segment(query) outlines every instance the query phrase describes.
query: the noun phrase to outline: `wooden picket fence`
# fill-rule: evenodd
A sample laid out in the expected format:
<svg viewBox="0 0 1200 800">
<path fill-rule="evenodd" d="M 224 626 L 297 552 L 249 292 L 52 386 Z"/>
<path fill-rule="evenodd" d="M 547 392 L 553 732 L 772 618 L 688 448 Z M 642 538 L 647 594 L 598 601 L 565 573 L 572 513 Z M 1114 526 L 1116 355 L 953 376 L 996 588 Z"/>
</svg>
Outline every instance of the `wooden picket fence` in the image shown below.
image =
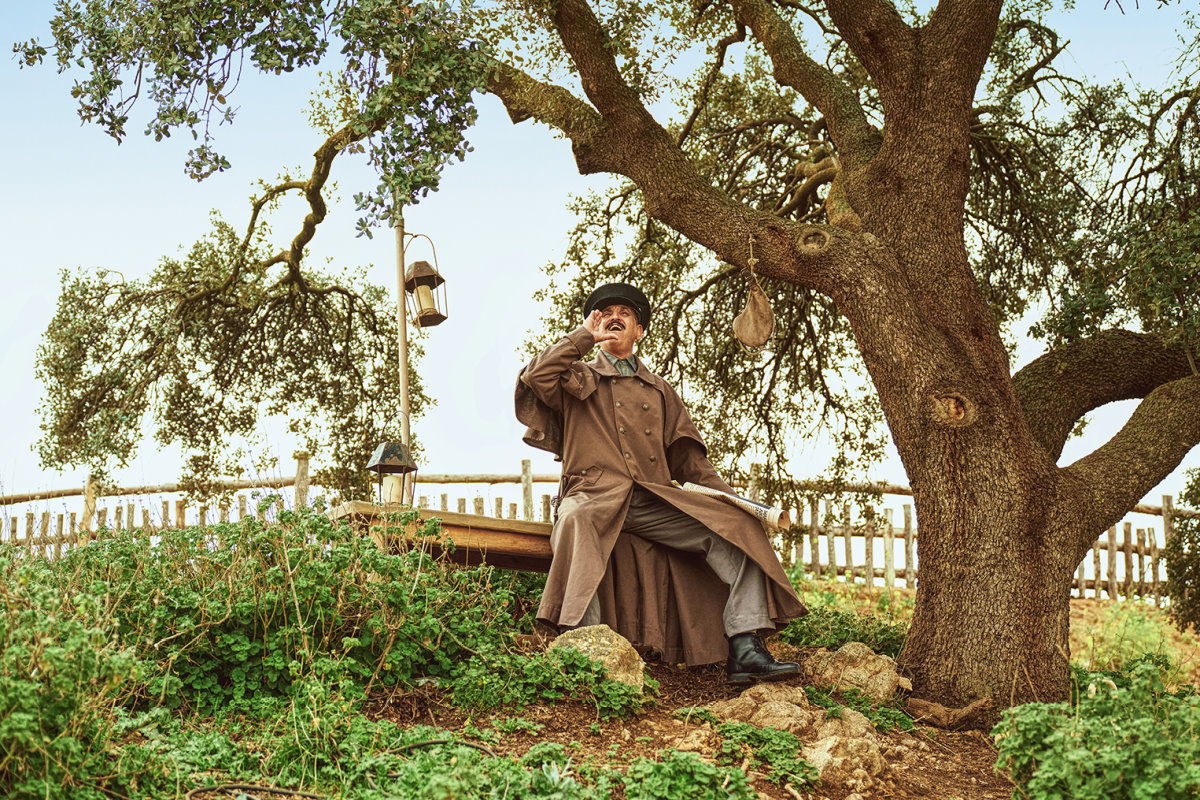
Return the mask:
<svg viewBox="0 0 1200 800">
<path fill-rule="evenodd" d="M 807 508 L 792 510 L 791 547 L 777 541 L 783 563 L 800 567 L 808 574 L 890 588 L 914 588 L 918 577 L 919 535 L 910 503 L 883 508 L 880 515 L 857 517 L 848 501 L 836 508 L 832 498 L 812 498 Z M 8 515 L 7 531 L 0 527 L 0 541 L 28 548 L 34 555 L 57 559 L 66 549 L 96 540 L 108 529 L 137 528 L 150 535 L 161 528 L 229 521 L 256 514 L 258 504 L 242 493 L 226 504 L 189 508 L 181 498 L 136 504 L 129 497 L 183 492 L 178 483 L 123 488 L 118 496 L 97 498 L 92 488 L 0 496 L 0 507 L 83 495 L 83 513 L 24 512 L 24 536 L 19 515 Z M 520 474 L 417 474 L 417 507 L 499 519 L 550 522 L 552 513 L 550 492 L 535 494 L 534 486 L 557 486 L 558 474 L 533 474 L 529 460 L 523 460 Z M 1127 520 L 1098 539 L 1078 569 L 1071 588 L 1076 597 L 1145 598 L 1163 602 L 1165 573 L 1161 569 L 1157 528 Z M 297 452 L 295 476 L 224 482 L 219 487 L 229 491 L 293 489 L 292 506 L 307 507 L 310 489 L 308 453 Z M 1200 515 L 1173 507 L 1171 496 L 1163 496 L 1163 506 L 1137 505 L 1132 513 L 1160 518 L 1163 545 L 1171 537 L 1175 519 Z M 880 483 L 844 487 L 849 492 L 876 491 L 889 498 L 912 496 L 908 487 Z M 481 486 L 494 496 L 452 497 L 452 490 L 431 495 L 426 487 Z M 284 505 L 282 498 L 263 512 L 269 516 Z M 757 498 L 757 485 L 744 486 L 749 497 Z M 801 491 L 816 491 L 816 484 L 800 484 Z"/>
</svg>

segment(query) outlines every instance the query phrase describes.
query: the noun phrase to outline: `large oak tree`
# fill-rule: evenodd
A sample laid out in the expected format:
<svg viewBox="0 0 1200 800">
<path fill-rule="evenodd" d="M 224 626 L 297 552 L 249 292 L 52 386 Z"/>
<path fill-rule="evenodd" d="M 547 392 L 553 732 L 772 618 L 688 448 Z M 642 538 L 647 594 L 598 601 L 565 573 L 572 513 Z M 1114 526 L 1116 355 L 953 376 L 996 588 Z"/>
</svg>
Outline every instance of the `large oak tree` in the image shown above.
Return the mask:
<svg viewBox="0 0 1200 800">
<path fill-rule="evenodd" d="M 304 192 L 313 209 L 301 233 L 309 236 L 323 214 L 320 187 L 338 153 L 363 146 L 379 166 L 381 185 L 359 199 L 366 226 L 434 184 L 440 164 L 460 154 L 471 84 L 500 98 L 514 121 L 536 119 L 570 139 L 579 171 L 620 175 L 627 183 L 588 214 L 601 232 L 590 239 L 585 223 L 568 263 L 596 262 L 649 283 L 667 311 L 668 365 L 697 330 L 686 323 L 689 303 L 728 310 L 722 285 L 752 266 L 779 300 L 781 327 L 773 355 L 744 395 L 774 433 L 783 433 L 810 389 L 847 418 L 858 412 L 830 373 L 852 356 L 862 365 L 910 480 L 921 533 L 921 573 L 912 627 L 902 658 L 919 695 L 955 706 L 990 696 L 1000 705 L 1065 697 L 1068 683 L 1068 593 L 1073 571 L 1095 538 L 1173 469 L 1200 439 L 1200 378 L 1195 363 L 1197 266 L 1196 88 L 1123 100 L 1119 89 L 1075 86 L 1053 66 L 1064 45 L 1041 21 L 1038 2 L 1003 13 L 1000 0 L 943 0 L 927 14 L 883 0 L 734 0 L 660 4 L 566 0 L 502 3 L 479 11 L 387 1 L 213 4 L 87 0 L 56 17 L 53 53 L 63 67 L 84 58 L 90 73 L 77 89 L 82 115 L 122 136 L 128 109 L 145 84 L 160 106 L 151 131 L 187 126 L 205 137 L 191 164 L 198 176 L 224 166 L 205 133 L 243 59 L 274 72 L 319 62 L 332 41 L 342 45 L 347 68 L 329 94 L 346 119 L 318 153 L 313 177 L 277 189 Z M 1043 326 L 1051 349 L 1013 375 L 1004 327 L 1050 285 L 1062 290 Z M 1094 452 L 1070 465 L 1057 465 L 1067 436 L 1092 409 L 1130 397 L 1142 401 L 1127 424 Z M 639 226 L 631 257 L 613 262 L 611 225 L 622 215 Z M 715 387 L 739 380 L 732 355 L 709 371 Z M 1060 124 L 1041 123 L 1052 86 L 1065 106 Z M 294 248 L 279 261 L 302 291 L 299 251 Z M 32 41 L 21 48 L 30 64 L 52 52 Z M 729 342 L 705 328 L 700 342 L 718 351 Z M 694 75 L 680 77 L 701 49 L 707 60 Z M 660 111 L 679 99 L 682 111 L 673 122 Z M 979 89 L 990 55 L 993 60 L 984 103 Z M 584 277 L 561 295 L 571 306 Z"/>
</svg>

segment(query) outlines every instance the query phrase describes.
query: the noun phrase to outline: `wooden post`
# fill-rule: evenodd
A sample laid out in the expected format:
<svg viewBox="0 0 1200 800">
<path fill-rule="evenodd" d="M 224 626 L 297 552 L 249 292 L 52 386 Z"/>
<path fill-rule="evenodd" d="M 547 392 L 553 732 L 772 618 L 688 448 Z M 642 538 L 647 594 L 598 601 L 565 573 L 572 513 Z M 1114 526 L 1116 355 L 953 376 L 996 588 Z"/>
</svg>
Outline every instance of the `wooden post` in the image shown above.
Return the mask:
<svg viewBox="0 0 1200 800">
<path fill-rule="evenodd" d="M 824 517 L 822 521 L 825 531 L 826 538 L 827 568 L 826 574 L 829 580 L 836 580 L 837 574 L 836 551 L 836 540 L 834 534 L 832 503 L 827 497 L 824 502 Z M 814 498 L 812 507 L 815 513 L 816 501 Z"/>
<path fill-rule="evenodd" d="M 307 507 L 307 500 L 310 483 L 309 473 L 310 459 L 310 453 L 299 449 L 293 455 L 296 461 L 296 481 L 294 489 L 294 507 L 296 511 Z"/>
<path fill-rule="evenodd" d="M 149 542 L 149 537 L 152 531 L 152 525 L 150 517 L 150 513 L 148 508 L 142 508 L 142 531 L 146 538 L 146 541 Z"/>
<path fill-rule="evenodd" d="M 504 516 L 503 511 L 504 501 L 502 497 L 494 498 L 495 517 L 502 520 Z"/>
<path fill-rule="evenodd" d="M 449 511 L 448 498 L 448 494 L 443 492 L 440 496 L 440 510 L 445 511 Z"/>
<path fill-rule="evenodd" d="M 1138 596 L 1145 596 L 1146 592 L 1146 566 L 1145 562 L 1146 548 L 1146 534 L 1145 529 L 1137 529 L 1137 592 Z"/>
<path fill-rule="evenodd" d="M 534 510 L 532 470 L 531 459 L 523 459 L 521 462 L 521 475 L 523 520 L 532 521 L 534 517 Z"/>
<path fill-rule="evenodd" d="M 202 527 L 206 526 L 208 522 L 207 516 L 209 509 L 208 505 L 201 504 L 198 509 L 198 525 Z"/>
<path fill-rule="evenodd" d="M 124 530 L 123 517 L 123 508 L 119 503 L 114 510 L 114 524 L 113 526 L 114 530 Z"/>
<path fill-rule="evenodd" d="M 130 502 L 126 504 L 126 516 L 127 524 L 130 529 L 134 528 L 135 524 L 135 512 L 134 503 Z"/>
<path fill-rule="evenodd" d="M 78 538 L 77 517 L 76 512 L 70 512 L 70 535 L 72 547 L 77 546 L 78 542 Z"/>
<path fill-rule="evenodd" d="M 474 513 L 479 516 L 485 516 L 485 500 L 481 497 L 476 497 L 474 500 Z"/>
<path fill-rule="evenodd" d="M 1085 586 L 1085 558 L 1080 561 L 1077 567 L 1076 575 L 1077 589 L 1075 596 L 1081 598 L 1085 596 L 1084 592 Z"/>
<path fill-rule="evenodd" d="M 230 504 L 228 498 L 221 499 L 219 506 L 219 519 L 220 523 L 229 523 Z"/>
<path fill-rule="evenodd" d="M 845 571 L 846 581 L 849 583 L 854 583 L 852 544 L 852 533 L 850 503 L 845 501 L 843 509 L 844 513 L 842 530 L 844 541 L 845 563 Z"/>
<path fill-rule="evenodd" d="M 1163 519 L 1164 541 L 1163 546 L 1166 548 L 1174 534 L 1174 518 L 1173 500 L 1171 495 L 1163 495 L 1162 500 Z"/>
<path fill-rule="evenodd" d="M 33 512 L 26 512 L 26 533 L 24 541 L 24 545 L 29 551 L 31 557 L 34 553 L 33 548 L 35 524 L 35 516 Z"/>
<path fill-rule="evenodd" d="M 1109 599 L 1114 601 L 1117 597 L 1117 590 L 1116 569 L 1117 557 L 1116 526 L 1114 525 L 1107 530 L 1107 590 Z"/>
<path fill-rule="evenodd" d="M 161 528 L 164 529 L 171 527 L 170 502 L 165 500 L 162 501 Z"/>
<path fill-rule="evenodd" d="M 1093 566 L 1093 597 L 1097 599 L 1101 598 L 1101 546 L 1100 541 L 1098 538 L 1093 544 L 1091 549 Z"/>
<path fill-rule="evenodd" d="M 466 498 L 461 497 L 457 499 L 457 509 L 458 513 L 467 513 L 467 503 Z M 478 501 L 481 498 L 477 498 Z M 479 513 L 478 511 L 475 513 Z"/>
<path fill-rule="evenodd" d="M 810 500 L 809 509 L 810 513 L 809 532 L 809 537 L 811 557 L 811 571 L 814 579 L 818 579 L 821 573 L 820 564 L 818 507 L 816 498 Z M 798 565 L 803 566 L 803 561 L 797 561 Z M 799 555 L 799 543 L 796 550 Z"/>
<path fill-rule="evenodd" d="M 50 511 L 44 511 L 41 518 L 40 533 L 40 538 L 41 546 L 39 549 L 41 555 L 48 558 L 50 554 L 49 540 L 50 518 Z"/>
<path fill-rule="evenodd" d="M 1147 529 L 1149 551 L 1151 580 L 1151 590 L 1153 595 L 1155 607 L 1159 607 L 1161 598 L 1160 593 L 1158 559 L 1158 552 L 1154 527 Z"/>
<path fill-rule="evenodd" d="M 894 542 L 893 509 L 888 508 L 884 510 L 885 516 L 884 541 L 884 580 L 886 590 L 890 593 L 894 587 L 895 581 L 894 548 Z"/>
<path fill-rule="evenodd" d="M 15 546 L 18 538 L 19 530 L 19 524 L 17 516 L 10 517 L 10 526 L 9 543 Z"/>
<path fill-rule="evenodd" d="M 873 547 L 876 529 L 876 522 L 873 509 L 868 509 L 868 516 L 866 520 L 864 533 L 865 545 L 865 560 L 864 569 L 865 583 L 869 588 L 873 588 L 875 584 Z"/>
<path fill-rule="evenodd" d="M 542 509 L 542 521 L 547 522 L 551 522 L 552 509 L 551 502 L 551 495 L 547 494 L 543 494 L 541 497 Z"/>
<path fill-rule="evenodd" d="M 1124 539 L 1123 543 L 1124 561 L 1124 578 L 1122 585 L 1124 595 L 1127 599 L 1132 596 L 1133 586 L 1133 538 L 1132 523 L 1127 521 L 1123 523 L 1123 527 Z"/>
<path fill-rule="evenodd" d="M 87 538 L 91 539 L 90 535 L 93 529 L 93 517 L 96 507 L 96 486 L 91 475 L 89 475 L 85 488 L 85 494 L 83 510 L 82 528 L 88 534 Z"/>
<path fill-rule="evenodd" d="M 238 494 L 238 520 L 240 521 L 246 518 L 247 514 L 247 497 L 243 494 Z"/>
<path fill-rule="evenodd" d="M 57 517 L 56 534 L 54 540 L 54 557 L 56 560 L 61 557 L 63 546 L 65 542 L 65 519 L 64 514 L 60 513 Z"/>
<path fill-rule="evenodd" d="M 903 504 L 904 527 L 905 569 L 905 583 L 907 588 L 911 589 L 915 586 L 914 537 L 912 511 L 911 504 Z"/>
<path fill-rule="evenodd" d="M 179 529 L 186 527 L 186 509 L 184 500 L 176 500 L 175 509 L 175 527 Z"/>
<path fill-rule="evenodd" d="M 105 528 L 107 524 L 107 508 L 100 508 L 96 513 L 96 533 L 98 534 L 100 530 Z"/>
<path fill-rule="evenodd" d="M 513 520 L 517 519 L 517 503 L 511 502 L 509 505 L 509 513 L 508 518 Z"/>
<path fill-rule="evenodd" d="M 429 506 L 429 501 L 427 496 L 418 496 L 418 509 L 427 509 Z"/>
</svg>

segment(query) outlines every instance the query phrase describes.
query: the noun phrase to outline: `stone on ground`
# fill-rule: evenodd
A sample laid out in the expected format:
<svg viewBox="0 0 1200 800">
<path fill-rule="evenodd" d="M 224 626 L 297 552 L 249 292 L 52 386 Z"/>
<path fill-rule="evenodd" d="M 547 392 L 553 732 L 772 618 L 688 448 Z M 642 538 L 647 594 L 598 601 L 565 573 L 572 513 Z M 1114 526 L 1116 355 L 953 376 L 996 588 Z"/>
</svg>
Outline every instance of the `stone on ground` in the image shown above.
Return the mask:
<svg viewBox="0 0 1200 800">
<path fill-rule="evenodd" d="M 912 685 L 910 680 L 898 674 L 896 662 L 888 656 L 875 654 L 867 645 L 857 642 L 848 642 L 834 652 L 822 649 L 808 658 L 803 665 L 806 675 L 813 684 L 840 689 L 853 688 L 878 701 L 889 700 L 898 690 L 911 691 Z"/>
<path fill-rule="evenodd" d="M 563 647 L 573 649 L 602 664 L 610 680 L 618 681 L 636 687 L 640 692 L 644 687 L 644 662 L 631 643 L 605 624 L 577 628 L 563 633 L 556 637 L 550 645 L 550 649 Z"/>
</svg>

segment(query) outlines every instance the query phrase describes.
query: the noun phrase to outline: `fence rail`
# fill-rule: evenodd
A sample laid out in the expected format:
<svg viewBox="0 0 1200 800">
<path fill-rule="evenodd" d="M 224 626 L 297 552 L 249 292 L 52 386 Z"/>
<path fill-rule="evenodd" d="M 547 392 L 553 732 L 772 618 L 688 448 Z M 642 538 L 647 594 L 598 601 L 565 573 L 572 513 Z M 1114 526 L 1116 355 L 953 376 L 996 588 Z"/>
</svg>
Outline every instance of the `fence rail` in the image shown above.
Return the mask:
<svg viewBox="0 0 1200 800">
<path fill-rule="evenodd" d="M 856 519 L 849 502 L 835 508 L 832 498 L 812 499 L 806 508 L 792 511 L 791 547 L 777 541 L 784 563 L 800 566 L 809 573 L 885 587 L 914 587 L 918 577 L 919 535 L 910 503 L 884 508 L 881 516 Z M 105 529 L 140 528 L 149 535 L 163 528 L 230 520 L 236 503 L 236 520 L 255 513 L 244 493 L 224 505 L 188 507 L 182 499 L 162 500 L 160 505 L 129 502 L 128 497 L 185 492 L 186 486 L 174 483 L 122 488 L 109 497 L 98 497 L 94 487 L 0 496 L 0 507 L 54 499 L 84 496 L 82 514 L 25 511 L 22 536 L 19 514 L 8 517 L 7 532 L 0 526 L 0 540 L 28 548 L 36 555 L 59 558 L 63 550 L 96 540 Z M 1102 534 L 1079 565 L 1071 586 L 1074 595 L 1112 598 L 1146 597 L 1160 603 L 1165 593 L 1160 575 L 1158 530 L 1126 521 Z M 534 485 L 558 484 L 558 474 L 533 474 L 529 460 L 523 460 L 521 473 L 419 474 L 417 488 L 457 485 L 487 486 L 489 495 L 499 486 L 519 489 L 519 502 L 504 495 L 451 498 L 450 492 L 417 495 L 418 507 L 504 519 L 548 522 L 551 518 L 551 494 L 543 493 L 535 500 Z M 227 492 L 294 487 L 293 503 L 297 508 L 307 506 L 309 489 L 309 454 L 297 451 L 295 476 L 218 482 L 214 487 Z M 1198 513 L 1174 508 L 1169 494 L 1161 506 L 1137 505 L 1131 513 L 1162 517 L 1162 544 L 1170 539 L 1176 518 L 1200 518 Z M 844 491 L 905 497 L 913 494 L 908 487 L 884 483 L 842 485 Z M 801 482 L 796 489 L 808 493 L 827 489 L 817 482 Z M 753 475 L 747 494 L 756 498 L 758 491 Z M 282 506 L 282 500 L 265 513 Z"/>
</svg>

